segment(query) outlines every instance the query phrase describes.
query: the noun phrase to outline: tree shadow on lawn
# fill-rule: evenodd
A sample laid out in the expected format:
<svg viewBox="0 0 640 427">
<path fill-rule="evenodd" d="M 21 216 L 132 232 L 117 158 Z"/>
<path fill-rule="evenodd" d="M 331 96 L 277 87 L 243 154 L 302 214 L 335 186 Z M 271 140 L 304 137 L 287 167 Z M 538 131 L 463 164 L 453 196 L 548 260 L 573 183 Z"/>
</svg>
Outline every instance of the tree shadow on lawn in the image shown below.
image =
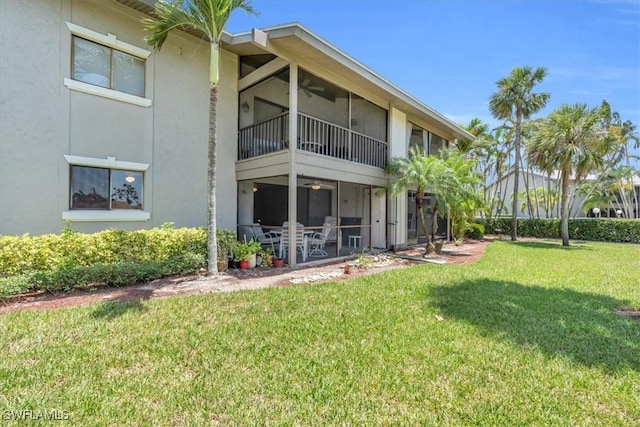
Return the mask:
<svg viewBox="0 0 640 427">
<path fill-rule="evenodd" d="M 600 367 L 609 372 L 613 372 L 629 368 L 640 372 L 640 322 L 621 317 L 612 311 L 626 303 L 611 297 L 565 289 L 553 289 L 534 286 L 526 286 L 516 283 L 485 279 L 474 281 L 466 281 L 450 286 L 438 286 L 429 292 L 432 303 L 446 317 L 462 320 L 481 329 L 487 336 L 509 340 L 519 345 L 534 347 L 549 357 L 562 356 L 589 367 Z"/>
<path fill-rule="evenodd" d="M 99 304 L 92 314 L 94 318 L 103 318 L 112 319 L 121 316 L 130 311 L 145 312 L 147 309 L 142 302 L 152 297 L 150 292 L 145 295 L 137 295 L 137 298 L 133 299 L 129 296 L 126 296 L 122 299 L 117 299 Z"/>
<path fill-rule="evenodd" d="M 507 243 L 512 245 L 516 245 L 520 247 L 539 249 L 552 249 L 564 251 L 571 250 L 587 250 L 591 251 L 595 249 L 591 248 L 593 247 L 585 246 L 583 242 L 574 242 L 570 241 L 570 246 L 566 247 L 562 246 L 562 242 L 559 240 L 556 241 L 555 240 L 551 241 L 504 241 Z"/>
</svg>

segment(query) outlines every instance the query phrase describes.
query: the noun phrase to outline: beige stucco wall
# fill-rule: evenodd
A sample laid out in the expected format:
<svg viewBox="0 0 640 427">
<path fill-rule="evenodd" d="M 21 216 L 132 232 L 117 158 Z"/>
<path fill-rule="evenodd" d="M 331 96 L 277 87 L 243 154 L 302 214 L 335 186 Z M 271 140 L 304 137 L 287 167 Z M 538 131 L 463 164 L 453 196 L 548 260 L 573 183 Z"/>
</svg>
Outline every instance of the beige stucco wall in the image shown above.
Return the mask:
<svg viewBox="0 0 640 427">
<path fill-rule="evenodd" d="M 62 84 L 69 62 L 60 56 L 61 42 L 60 37 L 64 24 L 60 16 L 68 10 L 60 1 L 0 1 L 0 225 L 0 234 L 29 233 L 37 234 L 59 230 L 61 214 L 60 195 L 62 156 L 68 149 L 69 94 Z"/>
<path fill-rule="evenodd" d="M 148 50 L 138 12 L 112 1 L 76 0 L 0 1 L 1 58 L 0 63 L 0 234 L 43 233 L 57 232 L 63 227 L 62 214 L 69 206 L 69 165 L 63 156 L 67 154 L 95 158 L 114 157 L 118 160 L 150 164 L 144 182 L 144 210 L 150 213 L 150 220 L 141 222 L 74 222 L 74 228 L 88 232 L 111 227 L 130 229 L 156 226 L 168 221 L 184 226 L 207 225 L 208 67 L 209 45 L 183 33 L 171 34 L 161 51 L 152 53 L 146 61 L 145 97 L 151 99 L 152 107 L 143 107 L 71 90 L 62 83 L 71 73 L 71 35 L 65 20 L 102 34 L 113 33 L 119 40 Z M 219 98 L 218 145 L 218 179 L 218 217 L 219 227 L 234 228 L 236 219 L 236 186 L 234 181 L 236 150 L 237 102 L 235 89 L 237 78 L 237 56 L 223 51 Z"/>
</svg>

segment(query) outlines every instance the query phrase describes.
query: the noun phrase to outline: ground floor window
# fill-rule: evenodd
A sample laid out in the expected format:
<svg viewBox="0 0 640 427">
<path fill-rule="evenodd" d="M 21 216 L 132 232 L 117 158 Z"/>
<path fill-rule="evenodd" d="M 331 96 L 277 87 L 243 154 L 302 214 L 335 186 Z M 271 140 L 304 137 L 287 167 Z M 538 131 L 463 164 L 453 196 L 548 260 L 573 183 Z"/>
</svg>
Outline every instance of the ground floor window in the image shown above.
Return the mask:
<svg viewBox="0 0 640 427">
<path fill-rule="evenodd" d="M 97 210 L 124 209 L 143 209 L 143 173 L 138 171 L 121 170 L 81 166 L 71 166 L 70 209 L 92 209 Z"/>
</svg>

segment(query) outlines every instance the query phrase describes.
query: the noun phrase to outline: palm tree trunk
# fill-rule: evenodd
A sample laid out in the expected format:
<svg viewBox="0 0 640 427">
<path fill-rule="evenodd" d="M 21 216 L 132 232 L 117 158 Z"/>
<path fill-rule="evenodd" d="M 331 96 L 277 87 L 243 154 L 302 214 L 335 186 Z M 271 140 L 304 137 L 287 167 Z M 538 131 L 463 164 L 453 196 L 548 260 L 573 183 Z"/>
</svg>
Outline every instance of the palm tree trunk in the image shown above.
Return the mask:
<svg viewBox="0 0 640 427">
<path fill-rule="evenodd" d="M 217 274 L 217 242 L 216 229 L 217 225 L 216 216 L 216 185 L 217 135 L 216 131 L 217 117 L 217 84 L 210 83 L 210 106 L 209 129 L 208 154 L 208 239 L 207 243 L 208 255 L 208 274 L 213 275 Z"/>
<path fill-rule="evenodd" d="M 561 173 L 561 184 L 562 188 L 561 201 L 561 232 L 562 242 L 563 246 L 569 246 L 569 233 L 568 228 L 569 206 L 569 196 L 568 192 L 569 182 L 570 173 L 566 169 L 568 168 L 564 167 Z"/>
<path fill-rule="evenodd" d="M 429 232 L 428 232 L 424 217 L 424 212 L 423 203 L 424 193 L 417 191 L 415 196 L 416 204 L 416 212 L 421 228 L 427 239 L 425 247 L 425 254 L 431 253 L 430 248 L 432 245 L 432 240 Z M 432 250 L 435 251 L 435 246 Z"/>
<path fill-rule="evenodd" d="M 436 250 L 435 245 L 435 236 L 437 232 L 438 224 L 437 222 L 438 218 L 438 210 L 436 205 L 434 205 L 432 216 L 432 224 L 430 236 L 430 241 L 427 247 L 427 254 L 431 254 L 435 253 Z"/>
<path fill-rule="evenodd" d="M 522 109 L 518 105 L 516 115 L 516 123 L 515 142 L 514 147 L 515 151 L 514 172 L 514 186 L 513 191 L 512 214 L 511 241 L 517 241 L 517 224 L 518 202 L 519 179 L 521 156 L 520 141 L 521 143 Z"/>
</svg>

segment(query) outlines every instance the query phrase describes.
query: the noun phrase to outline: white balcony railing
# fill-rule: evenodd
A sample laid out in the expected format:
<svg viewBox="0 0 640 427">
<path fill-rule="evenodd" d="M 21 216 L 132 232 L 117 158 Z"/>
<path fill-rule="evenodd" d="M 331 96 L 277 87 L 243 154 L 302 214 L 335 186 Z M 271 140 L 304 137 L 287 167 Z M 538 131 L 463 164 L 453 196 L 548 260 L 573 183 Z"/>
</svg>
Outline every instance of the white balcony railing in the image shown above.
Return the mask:
<svg viewBox="0 0 640 427">
<path fill-rule="evenodd" d="M 382 168 L 386 165 L 388 149 L 387 143 L 326 121 L 304 114 L 299 112 L 297 121 L 298 129 L 298 149 L 326 156 Z M 264 122 L 248 126 L 239 130 L 238 145 L 238 159 L 242 160 L 282 150 L 288 149 L 288 133 L 289 113 L 286 112 Z"/>
</svg>

